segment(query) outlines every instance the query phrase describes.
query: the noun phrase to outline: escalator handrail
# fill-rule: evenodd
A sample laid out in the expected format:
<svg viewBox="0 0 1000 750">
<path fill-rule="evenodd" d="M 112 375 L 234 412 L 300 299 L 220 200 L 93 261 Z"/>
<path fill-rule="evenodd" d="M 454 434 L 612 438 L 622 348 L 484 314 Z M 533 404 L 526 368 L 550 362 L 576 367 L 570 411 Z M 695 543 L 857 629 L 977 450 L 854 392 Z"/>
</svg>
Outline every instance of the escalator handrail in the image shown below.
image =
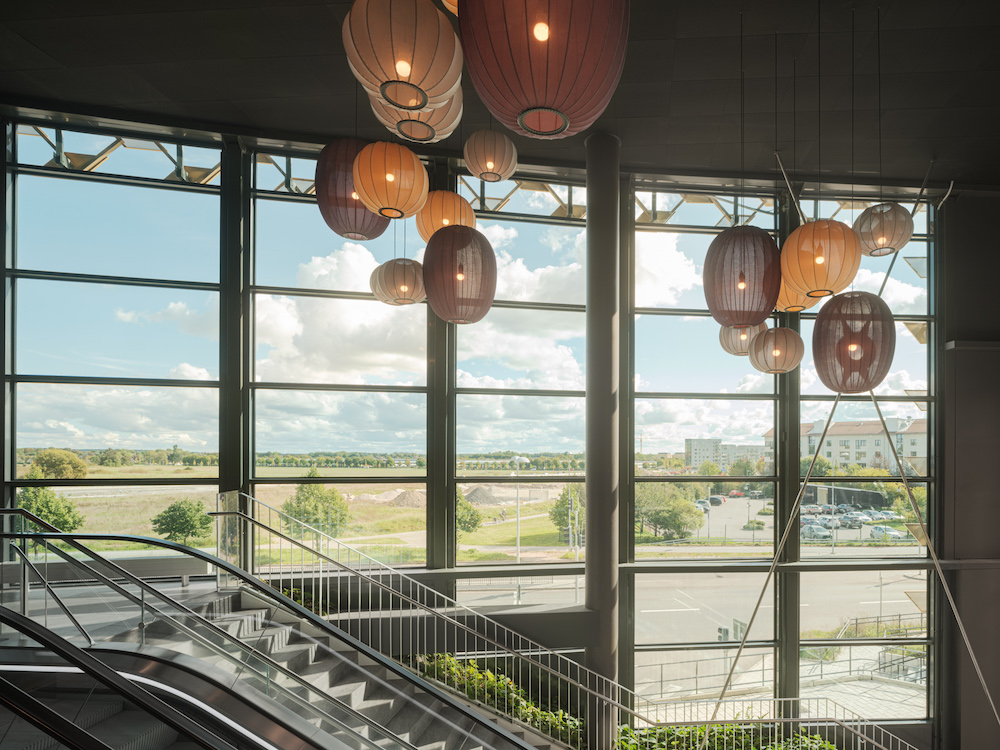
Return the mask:
<svg viewBox="0 0 1000 750">
<path fill-rule="evenodd" d="M 176 730 L 207 750 L 237 750 L 235 746 L 194 721 L 186 715 L 122 676 L 89 653 L 59 636 L 35 621 L 8 608 L 0 606 L 0 621 L 22 633 L 75 666 L 140 707 L 159 720 Z"/>
<path fill-rule="evenodd" d="M 310 692 L 318 693 L 356 720 L 399 743 L 405 750 L 418 750 L 414 746 L 390 732 L 376 722 L 335 697 L 320 690 L 296 673 L 284 667 L 263 652 L 235 637 L 203 616 L 159 591 L 141 579 L 82 544 L 71 544 L 74 548 L 90 556 L 111 568 L 118 574 L 151 595 L 180 610 L 184 616 L 190 617 L 227 641 L 235 644 L 274 670 L 285 675 Z M 179 620 L 130 592 L 83 561 L 75 558 L 53 545 L 50 550 L 70 564 L 84 568 L 103 584 L 134 603 L 148 609 L 183 630 L 200 643 L 229 659 L 234 657 Z M 273 688 L 281 689 L 287 698 L 315 713 L 321 715 L 343 731 L 353 735 L 364 744 L 371 743 L 343 724 L 341 720 L 297 694 L 271 682 Z M 0 538 L 29 538 L 36 537 L 49 538 L 56 535 L 46 534 L 0 534 Z M 247 663 L 240 662 L 241 669 L 247 669 L 263 677 L 254 667 L 250 666 L 249 659 Z"/>
<path fill-rule="evenodd" d="M 140 582 L 144 588 L 147 584 L 79 542 L 81 541 L 124 541 L 157 547 L 207 562 L 240 580 L 245 585 L 276 601 L 301 619 L 305 620 L 364 655 L 401 679 L 415 685 L 449 707 L 470 719 L 483 729 L 524 750 L 534 750 L 528 743 L 505 729 L 485 719 L 482 715 L 444 691 L 335 626 L 286 596 L 269 584 L 238 567 L 209 553 L 166 540 L 135 535 L 114 534 L 16 533 L 0 533 L 0 538 L 22 538 L 59 541 L 78 545 L 88 554 L 122 573 L 123 577 Z M 413 747 L 400 737 L 397 741 L 405 747 Z M 165 596 L 150 587 L 157 596 Z M 196 613 L 191 613 L 195 617 L 202 617 Z"/>
<path fill-rule="evenodd" d="M 20 719 L 32 724 L 59 743 L 75 750 L 113 750 L 110 746 L 95 737 L 85 729 L 75 724 L 4 677 L 0 674 L 0 703 Z"/>
</svg>

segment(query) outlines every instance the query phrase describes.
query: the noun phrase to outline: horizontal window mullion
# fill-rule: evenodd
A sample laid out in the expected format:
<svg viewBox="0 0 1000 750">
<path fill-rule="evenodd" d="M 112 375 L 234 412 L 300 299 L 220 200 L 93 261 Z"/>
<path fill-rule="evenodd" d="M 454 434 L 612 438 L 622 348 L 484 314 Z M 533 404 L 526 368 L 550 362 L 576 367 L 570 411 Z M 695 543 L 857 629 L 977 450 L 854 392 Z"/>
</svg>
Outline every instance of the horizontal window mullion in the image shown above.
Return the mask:
<svg viewBox="0 0 1000 750">
<path fill-rule="evenodd" d="M 453 478 L 463 483 L 517 484 L 522 482 L 541 483 L 564 483 L 568 482 L 575 483 L 585 482 L 586 478 L 583 472 L 576 474 L 552 474 L 551 472 L 564 470 L 547 470 L 550 474 L 535 474 L 528 471 L 523 475 L 508 476 L 457 474 Z M 502 466 L 497 470 L 508 470 L 509 466 Z M 475 462 L 477 459 L 467 459 Z"/>
<path fill-rule="evenodd" d="M 377 301 L 374 295 L 368 292 L 325 290 L 310 288 L 282 287 L 258 285 L 252 285 L 249 290 L 254 294 L 262 294 L 337 299 L 345 299 L 365 301 Z"/>
<path fill-rule="evenodd" d="M 60 384 L 73 385 L 99 385 L 122 386 L 155 387 L 219 388 L 219 380 L 192 380 L 170 379 L 140 378 L 129 378 L 40 375 L 17 374 L 5 376 L 6 381 L 12 383 Z"/>
<path fill-rule="evenodd" d="M 720 475 L 712 476 L 690 475 L 645 475 L 633 477 L 635 482 L 661 482 L 684 483 L 704 483 L 709 482 L 716 483 L 731 482 L 735 483 L 742 482 L 750 482 L 761 483 L 778 481 L 778 477 L 770 475 L 752 476 L 738 476 Z M 641 462 L 637 458 L 636 463 Z"/>
<path fill-rule="evenodd" d="M 876 399 L 880 402 L 894 402 L 929 403 L 935 401 L 935 397 L 931 395 L 921 396 L 910 396 L 905 394 L 899 395 L 880 395 L 876 394 Z M 816 401 L 831 402 L 837 399 L 839 395 L 830 393 L 832 394 L 803 394 L 800 398 L 800 402 L 811 402 Z M 856 396 L 842 393 L 839 397 L 841 403 L 871 403 L 871 396 L 868 394 L 860 394 Z"/>
<path fill-rule="evenodd" d="M 165 477 L 131 478 L 117 480 L 105 478 L 95 479 L 80 478 L 74 479 L 63 479 L 47 478 L 39 480 L 31 480 L 17 479 L 6 483 L 13 487 L 113 487 L 120 490 L 125 486 L 217 486 L 219 482 L 219 477 L 195 478 L 178 478 L 163 476 Z"/>
<path fill-rule="evenodd" d="M 492 307 L 496 308 L 513 309 L 522 309 L 543 311 L 564 312 L 573 312 L 586 313 L 586 304 L 560 303 L 549 303 L 530 301 L 508 300 L 494 300 Z"/>
<path fill-rule="evenodd" d="M 269 382 L 250 382 L 251 389 L 256 390 L 318 391 L 374 393 L 395 393 L 428 394 L 427 386 L 374 385 L 340 384 L 293 383 Z"/>
<path fill-rule="evenodd" d="M 141 277 L 123 277 L 65 272 L 43 271 L 20 269 L 8 269 L 7 274 L 9 278 L 19 279 L 99 284 L 106 285 L 135 286 L 198 291 L 220 292 L 220 284 L 211 282 L 202 282 L 154 279 Z"/>
<path fill-rule="evenodd" d="M 257 475 L 251 480 L 255 484 L 276 485 L 299 484 L 359 484 L 363 485 L 377 483 L 426 483 L 427 478 L 425 473 L 421 474 L 405 475 L 397 474 L 393 475 L 375 474 L 371 476 L 360 476 L 356 475 L 340 476 L 335 474 L 321 477 L 295 476 L 272 477 Z M 254 467 L 258 468 L 271 468 L 269 467 Z"/>
<path fill-rule="evenodd" d="M 220 187 L 216 185 L 206 185 L 176 181 L 168 181 L 142 177 L 78 171 L 63 168 L 23 165 L 9 167 L 9 171 L 16 174 L 61 179 L 70 179 L 100 183 L 149 188 L 218 195 L 220 194 Z"/>
<path fill-rule="evenodd" d="M 565 226 L 583 228 L 587 225 L 585 219 L 565 218 L 515 213 L 499 213 L 477 210 L 475 212 L 477 219 L 501 222 L 531 223 L 558 226 Z"/>
<path fill-rule="evenodd" d="M 633 648 L 637 652 L 675 652 L 717 650 L 732 650 L 734 644 L 740 641 L 711 641 L 707 642 L 656 643 L 636 643 Z M 745 648 L 772 648 L 776 646 L 776 640 L 748 640 Z M 635 665 L 639 667 L 652 665 Z M 744 654 L 745 657 L 753 654 Z"/>
<path fill-rule="evenodd" d="M 691 400 L 720 400 L 743 401 L 776 401 L 778 397 L 777 393 L 700 393 L 694 392 L 690 393 L 674 392 L 636 392 L 634 395 L 635 399 Z"/>
<path fill-rule="evenodd" d="M 560 397 L 575 398 L 585 397 L 585 391 L 573 390 L 513 389 L 467 388 L 455 388 L 455 395 L 515 396 Z"/>
</svg>

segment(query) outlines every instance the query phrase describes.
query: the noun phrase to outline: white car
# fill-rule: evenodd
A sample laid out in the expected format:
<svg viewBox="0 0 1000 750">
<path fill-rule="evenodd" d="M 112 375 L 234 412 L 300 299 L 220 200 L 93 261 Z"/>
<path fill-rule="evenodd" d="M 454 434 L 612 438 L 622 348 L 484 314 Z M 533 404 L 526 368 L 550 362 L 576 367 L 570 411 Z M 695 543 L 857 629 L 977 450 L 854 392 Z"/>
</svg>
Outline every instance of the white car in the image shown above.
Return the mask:
<svg viewBox="0 0 1000 750">
<path fill-rule="evenodd" d="M 695 501 L 695 505 L 705 513 L 708 513 L 710 510 L 710 502 L 706 499 L 700 499 Z"/>
<path fill-rule="evenodd" d="M 811 539 L 824 540 L 831 539 L 832 535 L 830 531 L 817 524 L 809 524 L 802 526 L 800 536 L 802 540 Z"/>
<path fill-rule="evenodd" d="M 899 531 L 891 527 L 879 525 L 870 527 L 870 538 L 875 539 L 901 540 L 905 537 Z"/>
</svg>

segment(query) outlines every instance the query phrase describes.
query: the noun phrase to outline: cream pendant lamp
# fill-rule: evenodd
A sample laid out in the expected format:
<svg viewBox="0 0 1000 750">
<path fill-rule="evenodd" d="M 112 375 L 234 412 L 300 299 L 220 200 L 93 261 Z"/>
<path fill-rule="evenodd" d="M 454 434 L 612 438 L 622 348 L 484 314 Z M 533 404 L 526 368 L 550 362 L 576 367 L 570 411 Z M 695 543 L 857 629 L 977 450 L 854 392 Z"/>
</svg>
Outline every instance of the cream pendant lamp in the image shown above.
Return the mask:
<svg viewBox="0 0 1000 750">
<path fill-rule="evenodd" d="M 751 364 L 755 369 L 768 374 L 781 374 L 789 372 L 799 366 L 804 354 L 804 344 L 798 333 L 791 329 L 782 327 L 768 328 L 754 337 L 751 342 L 748 353 Z"/>
<path fill-rule="evenodd" d="M 728 353 L 737 356 L 748 356 L 751 342 L 756 335 L 767 330 L 767 322 L 748 327 L 738 328 L 726 326 L 720 327 L 719 337 L 722 348 Z"/>
<path fill-rule="evenodd" d="M 499 131 L 487 129 L 476 131 L 469 136 L 464 146 L 464 159 L 468 170 L 475 176 L 487 182 L 496 182 L 509 179 L 516 171 L 518 155 L 516 147 L 509 137 Z"/>
<path fill-rule="evenodd" d="M 369 94 L 369 99 L 372 110 L 376 117 L 392 134 L 411 141 L 421 143 L 432 143 L 440 141 L 448 137 L 458 128 L 463 112 L 463 94 L 460 86 L 446 104 L 438 108 L 426 111 L 403 110 L 392 107 L 379 98 Z"/>
<path fill-rule="evenodd" d="M 370 278 L 370 287 L 372 292 L 379 301 L 394 306 L 408 305 L 422 302 L 426 297 L 421 264 L 415 260 L 400 258 L 387 261 L 376 268 Z"/>
</svg>

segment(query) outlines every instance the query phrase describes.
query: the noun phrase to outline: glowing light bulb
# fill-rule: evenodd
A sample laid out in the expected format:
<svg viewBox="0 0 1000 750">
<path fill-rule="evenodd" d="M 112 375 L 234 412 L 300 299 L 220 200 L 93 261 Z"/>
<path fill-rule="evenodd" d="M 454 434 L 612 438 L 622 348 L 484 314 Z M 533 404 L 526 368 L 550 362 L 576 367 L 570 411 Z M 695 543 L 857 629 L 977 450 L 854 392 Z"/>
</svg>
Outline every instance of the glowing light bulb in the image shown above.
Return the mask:
<svg viewBox="0 0 1000 750">
<path fill-rule="evenodd" d="M 351 195 L 352 199 L 357 200 L 359 199 L 359 196 L 357 192 L 355 190 Z"/>
<path fill-rule="evenodd" d="M 549 28 L 547 24 L 543 22 L 538 22 L 533 28 L 533 36 L 539 41 L 546 41 L 549 37 Z"/>
<path fill-rule="evenodd" d="M 780 355 L 781 353 L 782 352 L 778 349 L 774 349 L 773 351 L 772 349 L 772 355 L 776 357 Z"/>
<path fill-rule="evenodd" d="M 854 352 L 858 349 L 858 345 L 853 343 L 847 347 L 849 352 Z"/>
<path fill-rule="evenodd" d="M 492 170 L 494 167 L 494 162 L 492 161 L 487 161 L 486 164 L 487 169 Z"/>
<path fill-rule="evenodd" d="M 385 178 L 387 182 L 393 182 L 395 178 L 394 179 L 394 174 L 390 173 L 387 173 Z"/>
<path fill-rule="evenodd" d="M 825 260 L 823 256 L 818 256 L 814 259 L 816 264 L 821 264 L 825 263 Z"/>
<path fill-rule="evenodd" d="M 745 340 L 748 338 L 748 334 L 746 333 L 741 333 L 740 336 L 740 340 Z"/>
<path fill-rule="evenodd" d="M 400 291 L 405 292 L 409 291 L 408 290 L 408 286 L 406 285 L 400 285 Z"/>
<path fill-rule="evenodd" d="M 459 264 L 458 271 L 455 278 L 459 281 L 463 281 L 465 277 L 464 274 L 464 268 L 462 264 Z"/>
<path fill-rule="evenodd" d="M 739 290 L 744 290 L 746 287 L 746 282 L 744 281 L 740 281 L 737 286 Z"/>
<path fill-rule="evenodd" d="M 444 219 L 443 220 L 443 225 L 445 225 L 446 226 L 450 224 L 450 220 L 446 218 Z"/>
<path fill-rule="evenodd" d="M 409 63 L 403 60 L 400 60 L 395 63 L 396 72 L 402 77 L 410 76 L 409 75 L 411 71 L 411 67 Z"/>
</svg>

